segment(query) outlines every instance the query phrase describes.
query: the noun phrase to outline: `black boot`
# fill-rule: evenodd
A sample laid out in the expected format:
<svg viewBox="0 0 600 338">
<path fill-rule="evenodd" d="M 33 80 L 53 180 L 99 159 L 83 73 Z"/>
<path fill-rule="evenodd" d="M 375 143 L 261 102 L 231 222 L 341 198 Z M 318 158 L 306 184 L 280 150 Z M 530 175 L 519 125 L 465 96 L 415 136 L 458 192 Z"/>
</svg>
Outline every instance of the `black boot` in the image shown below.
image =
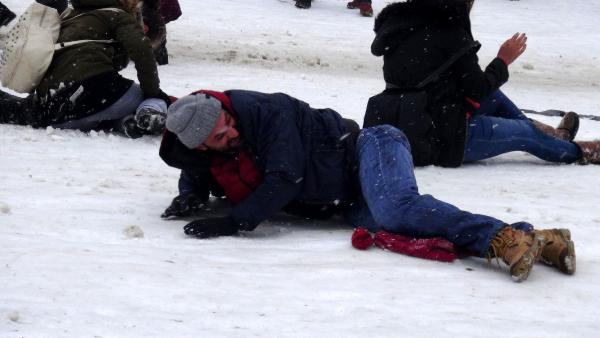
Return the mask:
<svg viewBox="0 0 600 338">
<path fill-rule="evenodd" d="M 298 8 L 305 9 L 309 9 L 311 6 L 311 0 L 296 0 L 295 5 Z"/>
<path fill-rule="evenodd" d="M 124 118 L 118 121 L 114 126 L 113 132 L 114 131 L 127 137 L 132 139 L 136 139 L 144 136 L 144 130 L 138 127 L 138 126 L 133 115 Z"/>
</svg>

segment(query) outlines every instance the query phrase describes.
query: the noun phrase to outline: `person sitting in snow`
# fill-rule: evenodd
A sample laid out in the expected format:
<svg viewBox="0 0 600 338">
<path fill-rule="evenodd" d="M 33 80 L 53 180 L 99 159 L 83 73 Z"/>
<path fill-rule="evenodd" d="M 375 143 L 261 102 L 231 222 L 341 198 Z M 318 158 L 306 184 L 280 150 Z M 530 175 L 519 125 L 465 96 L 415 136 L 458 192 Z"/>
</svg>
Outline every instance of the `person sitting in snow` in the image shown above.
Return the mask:
<svg viewBox="0 0 600 338">
<path fill-rule="evenodd" d="M 481 45 L 473 39 L 469 15 L 474 0 L 409 0 L 405 2 L 391 4 L 382 10 L 375 21 L 374 29 L 376 36 L 371 47 L 372 54 L 384 57 L 383 73 L 386 84 L 386 91 L 369 99 L 363 127 L 387 123 L 397 127 L 405 132 L 411 144 L 414 161 L 416 166 L 435 165 L 447 167 L 458 167 L 464 163 L 478 161 L 513 151 L 525 151 L 546 161 L 568 163 L 579 162 L 600 164 L 600 141 L 573 142 L 579 126 L 579 116 L 572 112 L 565 114 L 557 129 L 526 117 L 498 88 L 508 80 L 508 66 L 526 50 L 526 34 L 516 34 L 505 42 L 500 48 L 497 56 L 484 71 L 479 66 L 477 52 Z"/>
<path fill-rule="evenodd" d="M 6 123 L 41 127 L 52 126 L 57 128 L 89 130 L 109 125 L 131 137 L 160 133 L 164 127 L 167 106 L 170 102 L 169 97 L 160 90 L 157 68 L 149 42 L 133 14 L 138 6 L 138 0 L 71 0 L 72 6 L 64 16 L 58 43 L 79 40 L 116 40 L 110 44 L 89 42 L 62 49 L 56 52 L 45 76 L 32 95 L 22 98 L 0 91 L 0 123 Z M 130 57 L 135 64 L 140 85 L 128 79 L 123 78 L 118 72 L 126 66 Z M 102 8 L 115 8 L 120 10 L 97 10 Z"/>
<path fill-rule="evenodd" d="M 181 169 L 178 194 L 161 217 L 184 217 L 199 211 L 210 196 L 225 197 L 234 205 L 229 216 L 202 218 L 185 225 L 184 230 L 187 235 L 202 238 L 236 235 L 240 231 L 252 231 L 262 222 L 280 210 L 308 218 L 326 218 L 340 213 L 351 226 L 364 227 L 373 232 L 380 230 L 418 238 L 442 237 L 459 247 L 483 257 L 503 259 L 510 267 L 510 273 L 516 281 L 525 280 L 538 257 L 568 274 L 575 273 L 575 250 L 568 229 L 536 230 L 525 222 L 509 225 L 497 219 L 460 210 L 454 206 L 418 192 L 408 141 L 401 131 L 389 125 L 377 126 L 360 130 L 354 121 L 343 119 L 335 110 L 311 108 L 307 103 L 282 93 L 268 94 L 242 90 L 230 90 L 224 92 L 200 91 L 177 100 L 169 107 L 160 153 L 161 158 L 170 166 Z"/>
<path fill-rule="evenodd" d="M 372 2 L 371 0 L 354 0 L 347 3 L 347 9 L 359 9 L 359 13 L 363 16 L 367 17 L 371 17 L 373 15 Z M 295 5 L 297 8 L 306 9 L 310 8 L 312 0 L 295 0 Z"/>
</svg>

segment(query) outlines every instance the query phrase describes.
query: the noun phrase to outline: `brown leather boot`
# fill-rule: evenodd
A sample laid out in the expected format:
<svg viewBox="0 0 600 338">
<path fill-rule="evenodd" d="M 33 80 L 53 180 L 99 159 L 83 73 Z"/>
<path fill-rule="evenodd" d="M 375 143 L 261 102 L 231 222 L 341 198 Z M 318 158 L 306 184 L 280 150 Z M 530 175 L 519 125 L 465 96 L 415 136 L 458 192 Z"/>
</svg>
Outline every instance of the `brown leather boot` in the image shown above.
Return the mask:
<svg viewBox="0 0 600 338">
<path fill-rule="evenodd" d="M 580 147 L 582 154 L 582 158 L 578 161 L 582 164 L 600 164 L 600 139 L 595 141 L 580 141 L 575 143 Z"/>
<path fill-rule="evenodd" d="M 536 230 L 537 233 L 541 233 L 546 240 L 546 244 L 542 251 L 540 261 L 549 265 L 554 266 L 564 273 L 569 274 L 574 274 L 576 267 L 576 260 L 574 243 L 571 239 L 571 235 L 569 229 L 548 229 L 546 230 Z"/>
<path fill-rule="evenodd" d="M 575 137 L 578 131 L 579 125 L 579 115 L 574 112 L 567 112 L 563 117 L 561 121 L 557 127 L 557 131 L 568 134 L 568 138 L 566 140 L 572 141 Z"/>
<path fill-rule="evenodd" d="M 535 262 L 538 261 L 545 243 L 543 234 L 534 232 L 528 233 L 520 230 L 516 230 L 508 225 L 500 230 L 496 236 L 491 240 L 488 252 L 488 260 L 495 258 L 501 258 L 506 264 L 510 266 L 510 274 L 515 282 L 520 282 L 526 280 Z"/>
<path fill-rule="evenodd" d="M 540 130 L 544 133 L 548 135 L 562 140 L 571 141 L 574 139 L 578 131 L 579 125 L 579 116 L 574 112 L 567 112 L 563 117 L 557 128 L 553 128 L 553 127 L 536 120 L 530 119 L 530 120 L 536 128 Z"/>
</svg>

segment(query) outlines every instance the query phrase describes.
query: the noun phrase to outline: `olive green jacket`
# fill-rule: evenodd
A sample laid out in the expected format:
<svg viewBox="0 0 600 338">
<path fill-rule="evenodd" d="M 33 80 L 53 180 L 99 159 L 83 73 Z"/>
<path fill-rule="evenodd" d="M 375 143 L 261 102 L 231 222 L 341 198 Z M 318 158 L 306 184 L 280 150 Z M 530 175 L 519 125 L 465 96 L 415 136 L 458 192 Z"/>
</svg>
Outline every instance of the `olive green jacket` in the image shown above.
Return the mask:
<svg viewBox="0 0 600 338">
<path fill-rule="evenodd" d="M 150 43 L 144 35 L 142 28 L 133 15 L 125 11 L 95 10 L 101 8 L 123 8 L 120 0 L 72 0 L 73 11 L 67 14 L 62 25 L 58 42 L 66 42 L 78 40 L 116 40 L 113 44 L 91 42 L 68 47 L 57 51 L 46 74 L 36 91 L 39 96 L 45 96 L 52 90 L 107 72 L 118 72 L 122 67 L 118 61 L 124 51 L 135 64 L 140 85 L 145 97 L 153 97 L 159 94 L 159 82 L 157 68 Z M 89 13 L 74 19 L 68 19 L 85 12 Z"/>
</svg>

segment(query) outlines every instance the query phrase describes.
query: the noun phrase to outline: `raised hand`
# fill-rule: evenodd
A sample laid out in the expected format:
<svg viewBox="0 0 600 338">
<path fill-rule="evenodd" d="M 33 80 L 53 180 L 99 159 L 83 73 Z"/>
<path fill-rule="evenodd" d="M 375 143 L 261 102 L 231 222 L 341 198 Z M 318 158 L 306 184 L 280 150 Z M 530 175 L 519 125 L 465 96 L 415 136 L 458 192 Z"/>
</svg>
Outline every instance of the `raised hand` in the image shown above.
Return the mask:
<svg viewBox="0 0 600 338">
<path fill-rule="evenodd" d="M 497 57 L 501 59 L 508 66 L 518 58 L 526 49 L 527 37 L 525 33 L 515 33 L 514 35 L 503 43 L 499 49 Z"/>
</svg>

